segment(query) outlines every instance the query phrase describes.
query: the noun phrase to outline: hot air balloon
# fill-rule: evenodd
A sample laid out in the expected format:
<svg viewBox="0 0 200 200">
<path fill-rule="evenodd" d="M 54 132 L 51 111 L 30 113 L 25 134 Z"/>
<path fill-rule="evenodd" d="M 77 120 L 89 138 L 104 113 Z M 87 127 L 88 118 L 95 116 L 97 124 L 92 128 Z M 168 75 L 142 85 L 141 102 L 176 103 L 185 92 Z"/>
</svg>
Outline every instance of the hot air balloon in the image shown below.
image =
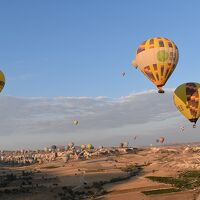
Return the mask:
<svg viewBox="0 0 200 200">
<path fill-rule="evenodd" d="M 200 84 L 198 83 L 191 82 L 189 83 L 185 83 L 176 88 L 176 89 L 174 92 L 174 93 L 173 97 L 175 105 L 177 108 L 190 122 L 194 123 L 193 128 L 197 127 L 196 126 L 196 123 L 200 115 Z"/>
<path fill-rule="evenodd" d="M 75 120 L 73 121 L 74 125 L 78 125 L 79 121 L 77 120 Z"/>
<path fill-rule="evenodd" d="M 129 142 L 123 142 L 123 147 L 127 147 L 126 148 L 129 146 Z"/>
<path fill-rule="evenodd" d="M 163 143 L 165 139 L 164 137 L 160 137 L 159 140 L 160 143 Z"/>
<path fill-rule="evenodd" d="M 94 149 L 94 146 L 92 144 L 88 144 L 87 147 L 89 149 Z"/>
<path fill-rule="evenodd" d="M 125 72 L 122 72 L 122 76 L 125 76 Z"/>
<path fill-rule="evenodd" d="M 0 71 L 0 93 L 4 87 L 5 83 L 5 77 L 2 71 Z"/>
<path fill-rule="evenodd" d="M 124 147 L 124 143 L 120 143 L 119 147 L 122 148 Z"/>
<path fill-rule="evenodd" d="M 48 147 L 44 147 L 44 151 L 47 152 L 48 151 Z"/>
<path fill-rule="evenodd" d="M 56 145 L 52 145 L 51 148 L 51 150 L 55 151 L 57 148 L 57 146 Z"/>
<path fill-rule="evenodd" d="M 184 126 L 181 126 L 180 129 L 181 133 L 182 132 L 185 130 Z"/>
<path fill-rule="evenodd" d="M 83 143 L 81 146 L 81 149 L 85 149 L 86 147 L 85 143 L 84 145 Z"/>
<path fill-rule="evenodd" d="M 159 139 L 156 139 L 156 142 L 159 143 Z"/>
<path fill-rule="evenodd" d="M 158 89 L 159 94 L 160 93 L 164 93 L 164 91 L 162 88 L 165 84 L 173 72 L 178 62 L 179 54 L 178 49 L 174 42 L 166 38 L 158 37 L 154 37 L 156 38 L 152 38 L 145 41 L 138 47 L 135 60 L 132 61 L 132 64 L 137 68 L 139 68 L 142 73 L 151 81 L 155 84 Z"/>
<path fill-rule="evenodd" d="M 75 142 L 72 142 L 68 144 L 69 148 L 73 148 L 75 144 L 73 143 Z"/>
</svg>

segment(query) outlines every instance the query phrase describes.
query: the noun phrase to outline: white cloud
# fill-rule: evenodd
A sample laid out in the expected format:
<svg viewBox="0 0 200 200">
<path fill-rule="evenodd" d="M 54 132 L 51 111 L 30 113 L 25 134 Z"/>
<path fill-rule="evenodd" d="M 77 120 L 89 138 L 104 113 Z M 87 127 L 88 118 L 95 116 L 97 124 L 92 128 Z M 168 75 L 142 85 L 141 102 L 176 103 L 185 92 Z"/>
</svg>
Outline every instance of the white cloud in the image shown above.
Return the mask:
<svg viewBox="0 0 200 200">
<path fill-rule="evenodd" d="M 0 148 L 18 148 L 22 147 L 27 148 L 42 147 L 48 144 L 57 143 L 64 144 L 72 140 L 78 143 L 92 142 L 97 145 L 116 145 L 123 140 L 129 140 L 138 134 L 138 144 L 144 145 L 154 143 L 156 138 L 160 135 L 164 135 L 170 143 L 173 141 L 178 142 L 189 141 L 198 139 L 197 133 L 199 129 L 192 130 L 189 122 L 180 115 L 173 104 L 172 93 L 173 90 L 167 90 L 165 94 L 157 94 L 155 90 L 132 94 L 118 98 L 98 97 L 57 97 L 53 98 L 37 97 L 20 97 L 0 96 Z M 191 134 L 181 134 L 179 129 L 182 124 L 186 124 L 186 132 L 190 130 Z M 79 120 L 79 125 L 74 127 L 73 123 L 74 119 Z"/>
</svg>

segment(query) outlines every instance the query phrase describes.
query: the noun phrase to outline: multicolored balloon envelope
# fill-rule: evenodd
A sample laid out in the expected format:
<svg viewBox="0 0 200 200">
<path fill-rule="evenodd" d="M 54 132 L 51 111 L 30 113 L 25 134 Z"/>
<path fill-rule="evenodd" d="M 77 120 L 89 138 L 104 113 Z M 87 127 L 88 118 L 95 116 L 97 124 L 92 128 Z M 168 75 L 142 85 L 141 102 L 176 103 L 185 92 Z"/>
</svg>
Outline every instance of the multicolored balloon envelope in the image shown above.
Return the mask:
<svg viewBox="0 0 200 200">
<path fill-rule="evenodd" d="M 0 71 L 0 93 L 4 87 L 5 83 L 5 77 L 2 71 Z"/>
<path fill-rule="evenodd" d="M 140 69 L 143 74 L 151 81 L 155 84 L 158 89 L 159 94 L 160 93 L 164 93 L 164 91 L 162 88 L 165 84 L 175 69 L 178 62 L 179 54 L 178 49 L 174 42 L 166 38 L 158 37 L 154 37 L 156 38 L 152 38 L 145 41 L 138 47 L 135 60 L 132 61 L 132 63 L 135 67 Z"/>
<path fill-rule="evenodd" d="M 175 92 L 174 90 L 174 95 L 173 97 L 175 105 L 177 108 L 189 121 L 194 123 L 193 127 L 195 128 L 196 127 L 196 123 L 198 119 L 200 116 L 200 85 L 199 83 L 191 82 L 189 83 L 185 83 L 176 88 Z"/>
</svg>

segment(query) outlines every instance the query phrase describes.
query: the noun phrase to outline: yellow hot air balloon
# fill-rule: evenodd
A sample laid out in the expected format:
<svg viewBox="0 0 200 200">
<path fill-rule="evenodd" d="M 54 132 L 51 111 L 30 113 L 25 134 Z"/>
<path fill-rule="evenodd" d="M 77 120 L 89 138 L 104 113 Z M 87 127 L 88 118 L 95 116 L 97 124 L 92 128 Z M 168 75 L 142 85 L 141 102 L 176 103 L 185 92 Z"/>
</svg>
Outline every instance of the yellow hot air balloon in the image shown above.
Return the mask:
<svg viewBox="0 0 200 200">
<path fill-rule="evenodd" d="M 5 83 L 5 77 L 2 71 L 0 71 L 0 93 L 4 87 Z"/>
<path fill-rule="evenodd" d="M 193 127 L 195 128 L 196 127 L 196 123 L 198 119 L 200 116 L 200 84 L 198 83 L 191 82 L 189 83 L 185 83 L 176 88 L 175 92 L 174 90 L 174 95 L 173 97 L 175 105 L 177 108 L 189 121 L 194 123 Z"/>
<path fill-rule="evenodd" d="M 94 149 L 94 146 L 92 144 L 88 144 L 87 147 L 89 149 Z"/>
<path fill-rule="evenodd" d="M 81 146 L 81 149 L 85 149 L 86 147 L 85 143 L 84 145 L 83 143 Z"/>
<path fill-rule="evenodd" d="M 164 91 L 162 88 L 165 84 L 171 75 L 175 68 L 178 62 L 179 54 L 178 49 L 174 42 L 166 38 L 158 37 L 154 37 L 156 38 L 152 38 L 145 41 L 138 47 L 135 60 L 132 61 L 132 64 L 137 68 L 139 68 L 144 75 L 157 86 L 159 94 L 160 93 L 164 93 Z"/>
</svg>

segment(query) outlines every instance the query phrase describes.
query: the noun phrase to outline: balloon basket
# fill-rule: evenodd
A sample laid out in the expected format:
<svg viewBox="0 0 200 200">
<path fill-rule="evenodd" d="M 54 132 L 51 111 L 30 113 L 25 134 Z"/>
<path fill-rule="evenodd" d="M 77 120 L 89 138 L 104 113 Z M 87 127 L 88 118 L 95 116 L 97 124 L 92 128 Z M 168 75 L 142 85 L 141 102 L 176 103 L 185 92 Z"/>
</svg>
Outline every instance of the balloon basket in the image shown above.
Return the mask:
<svg viewBox="0 0 200 200">
<path fill-rule="evenodd" d="M 158 92 L 160 94 L 162 94 L 166 92 L 162 89 L 159 89 Z"/>
</svg>

